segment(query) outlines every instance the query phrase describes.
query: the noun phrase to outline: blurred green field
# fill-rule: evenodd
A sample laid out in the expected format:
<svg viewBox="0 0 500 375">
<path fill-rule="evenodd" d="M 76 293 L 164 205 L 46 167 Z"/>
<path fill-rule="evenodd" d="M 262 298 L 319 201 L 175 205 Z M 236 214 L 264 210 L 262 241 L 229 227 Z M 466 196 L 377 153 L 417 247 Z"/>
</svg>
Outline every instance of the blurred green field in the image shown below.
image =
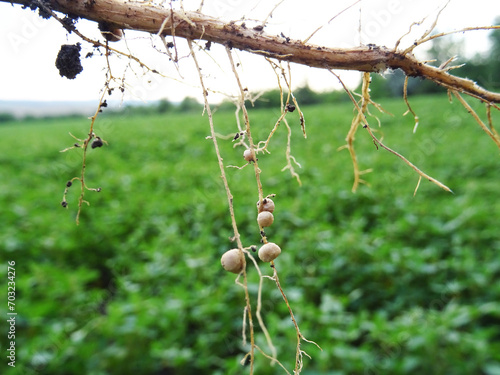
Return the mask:
<svg viewBox="0 0 500 375">
<path fill-rule="evenodd" d="M 223 272 L 219 257 L 230 247 L 231 224 L 225 195 L 209 133 L 208 120 L 199 114 L 174 114 L 163 116 L 99 117 L 95 131 L 110 144 L 88 152 L 87 185 L 102 188 L 100 193 L 88 192 L 79 227 L 75 225 L 78 185 L 70 188 L 67 210 L 60 206 L 66 181 L 80 173 L 80 151 L 58 152 L 74 143 L 68 132 L 83 138 L 88 131 L 89 120 L 67 119 L 11 123 L 0 127 L 0 233 L 1 285 L 7 285 L 7 260 L 15 260 L 17 297 L 16 370 L 6 366 L 7 323 L 1 324 L 2 374 L 247 374 L 249 369 L 238 364 L 247 349 L 242 346 L 241 331 L 244 302 L 243 289 L 234 284 L 234 275 Z M 271 155 L 258 155 L 265 194 L 276 193 L 275 222 L 266 234 L 284 250 L 277 261 L 281 282 L 304 335 L 322 346 L 323 352 L 308 343 L 301 346 L 313 359 L 306 359 L 303 374 L 500 374 L 500 217 L 499 182 L 500 162 L 498 149 L 464 109 L 443 96 L 413 97 L 411 104 L 420 117 L 418 132 L 413 134 L 413 117 L 401 115 L 407 110 L 402 100 L 387 100 L 381 104 L 396 116 L 380 114 L 382 126 L 377 134 L 387 144 L 455 191 L 453 195 L 424 180 L 415 198 L 413 192 L 419 177 L 395 156 L 375 146 L 363 128 L 357 133 L 356 148 L 361 169 L 374 168 L 365 178 L 369 183 L 352 194 L 352 164 L 347 150 L 339 151 L 354 115 L 351 103 L 303 108 L 309 138 L 303 139 L 296 111 L 288 116 L 293 131 L 292 152 L 300 164 L 301 188 L 284 168 L 285 161 L 286 128 L 281 126 L 270 144 Z M 234 198 L 236 216 L 244 246 L 258 245 L 260 237 L 255 220 L 258 195 L 252 168 L 226 170 Z M 274 284 L 266 281 L 263 296 L 263 316 L 283 364 L 292 372 L 295 353 L 295 332 L 287 310 Z M 280 113 L 268 110 L 250 110 L 254 139 L 264 140 Z M 242 149 L 233 149 L 231 140 L 219 140 L 225 165 L 243 165 Z M 234 113 L 216 112 L 216 130 L 223 135 L 236 132 Z M 256 356 L 256 374 L 284 374 L 261 355 Z M 254 307 L 258 279 L 255 269 L 249 272 Z M 259 332 L 257 342 L 264 349 L 268 348 Z M 262 272 L 272 273 L 263 263 Z M 0 310 L 6 317 L 6 302 Z M 376 119 L 369 121 L 377 129 Z"/>
</svg>

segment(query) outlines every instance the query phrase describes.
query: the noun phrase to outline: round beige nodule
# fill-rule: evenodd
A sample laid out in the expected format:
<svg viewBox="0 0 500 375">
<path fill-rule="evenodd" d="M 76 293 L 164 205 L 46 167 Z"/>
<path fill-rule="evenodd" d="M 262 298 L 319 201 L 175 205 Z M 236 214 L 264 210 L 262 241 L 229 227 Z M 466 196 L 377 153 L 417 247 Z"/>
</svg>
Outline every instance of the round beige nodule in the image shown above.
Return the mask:
<svg viewBox="0 0 500 375">
<path fill-rule="evenodd" d="M 223 268 L 227 271 L 237 274 L 243 270 L 244 262 L 244 257 L 243 252 L 238 249 L 231 249 L 223 254 L 221 258 L 221 264 Z"/>
<path fill-rule="evenodd" d="M 274 243 L 270 242 L 261 247 L 258 252 L 258 255 L 261 260 L 265 262 L 269 262 L 275 259 L 280 255 L 281 251 L 280 247 Z"/>
</svg>

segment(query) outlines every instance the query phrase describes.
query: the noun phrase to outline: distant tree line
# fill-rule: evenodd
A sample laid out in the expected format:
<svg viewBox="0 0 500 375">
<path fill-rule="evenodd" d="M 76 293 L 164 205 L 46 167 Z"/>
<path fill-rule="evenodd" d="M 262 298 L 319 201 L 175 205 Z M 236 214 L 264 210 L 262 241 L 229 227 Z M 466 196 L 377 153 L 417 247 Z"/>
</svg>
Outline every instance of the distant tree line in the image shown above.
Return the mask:
<svg viewBox="0 0 500 375">
<path fill-rule="evenodd" d="M 139 115 L 177 113 L 201 112 L 203 109 L 203 105 L 195 99 L 191 97 L 186 97 L 179 103 L 172 102 L 166 99 L 162 99 L 152 104 L 146 105 L 128 105 L 124 108 L 119 110 L 107 109 L 104 111 L 109 115 Z M 351 100 L 341 91 L 317 92 L 313 90 L 307 85 L 294 90 L 294 95 L 298 100 L 301 105 L 310 105 L 328 103 L 335 101 L 346 101 Z M 280 108 L 280 91 L 276 89 L 264 92 L 254 103 L 253 108 L 259 109 L 272 108 Z M 213 106 L 217 111 L 235 111 L 235 106 L 231 100 L 226 100 L 221 103 Z M 285 91 L 284 96 L 288 95 Z"/>
<path fill-rule="evenodd" d="M 125 114 L 130 115 L 146 115 L 155 113 L 160 114 L 176 112 L 178 113 L 195 112 L 199 112 L 203 110 L 202 104 L 192 97 L 186 97 L 179 103 L 175 103 L 165 99 L 160 100 L 148 105 L 127 105 L 122 109 L 112 110 L 107 113 L 115 113 L 121 115 Z"/>
<path fill-rule="evenodd" d="M 140 116 L 145 115 L 170 113 L 175 112 L 179 113 L 200 112 L 203 110 L 203 106 L 195 99 L 190 97 L 186 97 L 179 103 L 172 103 L 166 99 L 162 99 L 151 104 L 142 104 L 138 105 L 130 104 L 118 109 L 102 107 L 101 109 L 104 116 L 121 116 L 125 115 L 130 116 L 136 115 Z M 49 115 L 45 116 L 36 116 L 30 115 L 21 117 L 17 117 L 10 113 L 0 113 L 0 124 L 2 124 L 19 121 L 32 121 L 38 119 L 65 118 L 76 118 L 87 117 L 79 114 Z"/>
<path fill-rule="evenodd" d="M 14 121 L 16 120 L 16 118 L 13 114 L 7 113 L 0 113 L 0 124 L 2 123 Z"/>
<path fill-rule="evenodd" d="M 9 112 L 2 112 L 0 115 L 0 125 L 2 125 L 17 122 L 28 122 L 37 121 L 42 119 L 45 120 L 57 118 L 58 119 L 66 118 L 67 119 L 84 118 L 88 117 L 81 114 L 71 114 L 49 115 L 37 116 L 32 114 L 23 116 L 17 116 Z"/>
<path fill-rule="evenodd" d="M 305 85 L 294 90 L 293 95 L 297 98 L 298 102 L 301 106 L 329 103 L 341 101 L 350 101 L 349 97 L 342 91 L 335 90 L 324 92 L 313 91 L 307 83 Z M 253 105 L 253 108 L 259 109 L 268 108 L 280 108 L 281 102 L 279 89 L 277 89 L 267 91 L 260 95 Z M 230 110 L 234 111 L 235 105 L 230 101 L 225 101 L 216 108 L 219 110 Z M 288 94 L 286 91 L 283 94 L 285 101 Z"/>
</svg>

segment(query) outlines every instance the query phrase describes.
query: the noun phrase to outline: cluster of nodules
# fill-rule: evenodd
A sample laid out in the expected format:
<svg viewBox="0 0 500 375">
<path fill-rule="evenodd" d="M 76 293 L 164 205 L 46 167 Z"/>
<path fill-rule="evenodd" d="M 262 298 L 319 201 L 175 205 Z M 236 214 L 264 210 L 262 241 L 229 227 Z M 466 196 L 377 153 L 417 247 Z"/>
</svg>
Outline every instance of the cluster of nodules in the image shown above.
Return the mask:
<svg viewBox="0 0 500 375">
<path fill-rule="evenodd" d="M 238 274 L 243 270 L 245 263 L 243 251 L 236 249 L 231 249 L 222 255 L 221 260 L 222 267 L 227 271 Z M 263 233 L 262 229 L 271 225 L 274 220 L 273 212 L 275 208 L 275 204 L 271 199 L 267 197 L 257 202 L 257 207 L 258 211 L 257 220 L 258 224 L 261 229 L 261 234 Z M 281 252 L 281 248 L 275 243 L 265 241 L 258 251 L 258 257 L 264 262 L 271 262 L 279 256 Z"/>
</svg>

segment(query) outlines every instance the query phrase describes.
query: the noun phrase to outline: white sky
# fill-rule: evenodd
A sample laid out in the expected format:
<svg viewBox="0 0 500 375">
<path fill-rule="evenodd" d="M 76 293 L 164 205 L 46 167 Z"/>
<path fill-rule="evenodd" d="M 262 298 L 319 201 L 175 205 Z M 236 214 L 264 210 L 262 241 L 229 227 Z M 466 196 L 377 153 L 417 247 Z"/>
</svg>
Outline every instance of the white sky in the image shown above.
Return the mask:
<svg viewBox="0 0 500 375">
<path fill-rule="evenodd" d="M 55 66 L 55 60 L 61 44 L 74 44 L 80 40 L 75 34 L 68 35 L 56 20 L 43 20 L 33 12 L 2 2 L 0 6 L 0 51 L 0 100 L 36 100 L 48 101 L 71 100 L 98 100 L 105 78 L 106 59 L 98 56 L 82 60 L 84 71 L 72 81 L 60 76 Z M 362 0 L 361 5 L 361 37 L 359 31 L 360 9 L 359 3 L 336 18 L 331 24 L 327 25 L 311 39 L 311 43 L 333 47 L 346 47 L 372 43 L 392 47 L 398 38 L 407 32 L 411 23 L 421 21 L 426 15 L 433 14 L 443 1 L 429 0 Z M 162 48 L 160 40 L 153 40 L 145 33 L 126 32 L 129 49 L 149 66 L 174 79 L 159 79 L 157 75 L 143 75 L 142 70 L 135 64 L 125 72 L 128 87 L 124 99 L 142 100 L 146 101 L 165 98 L 176 102 L 187 95 L 201 98 L 197 75 L 190 58 L 182 59 L 178 71 L 168 57 L 152 48 L 152 44 Z M 266 31 L 272 34 L 284 34 L 294 39 L 304 39 L 319 26 L 324 25 L 335 15 L 356 0 L 285 0 L 274 12 Z M 452 0 L 441 16 L 438 25 L 438 31 L 449 31 L 469 26 L 490 25 L 496 17 L 500 16 L 500 0 Z M 250 19 L 263 20 L 278 1 L 238 0 L 205 0 L 204 12 L 226 19 L 240 19 L 243 15 Z M 227 56 L 222 48 L 212 47 L 211 57 L 202 52 L 198 54 L 210 89 L 228 94 L 237 92 L 234 78 L 227 64 Z M 253 91 L 276 87 L 276 76 L 265 59 L 236 51 L 240 63 L 243 84 Z M 332 75 L 321 70 L 292 65 L 293 83 L 296 87 L 307 81 L 312 88 L 319 90 L 337 88 L 338 84 Z M 458 33 L 457 38 L 465 41 L 467 55 L 487 49 L 487 32 L 475 31 L 463 35 Z M 91 38 L 100 38 L 96 24 L 88 21 L 79 21 L 77 28 Z M 404 39 L 407 46 L 426 30 L 435 17 L 431 16 L 422 26 L 413 28 L 414 33 Z M 113 76 L 123 77 L 126 58 L 112 60 Z M 341 74 L 346 83 L 354 85 L 358 82 L 359 74 L 354 72 Z M 185 9 L 196 9 L 200 0 L 184 0 Z M 93 49 L 83 42 L 82 58 Z M 116 48 L 126 51 L 125 41 L 112 44 Z M 209 97 L 214 101 L 220 100 L 221 96 L 213 94 Z M 180 42 L 181 57 L 187 53 Z M 119 95 L 113 95 L 113 99 L 120 99 Z"/>
</svg>

